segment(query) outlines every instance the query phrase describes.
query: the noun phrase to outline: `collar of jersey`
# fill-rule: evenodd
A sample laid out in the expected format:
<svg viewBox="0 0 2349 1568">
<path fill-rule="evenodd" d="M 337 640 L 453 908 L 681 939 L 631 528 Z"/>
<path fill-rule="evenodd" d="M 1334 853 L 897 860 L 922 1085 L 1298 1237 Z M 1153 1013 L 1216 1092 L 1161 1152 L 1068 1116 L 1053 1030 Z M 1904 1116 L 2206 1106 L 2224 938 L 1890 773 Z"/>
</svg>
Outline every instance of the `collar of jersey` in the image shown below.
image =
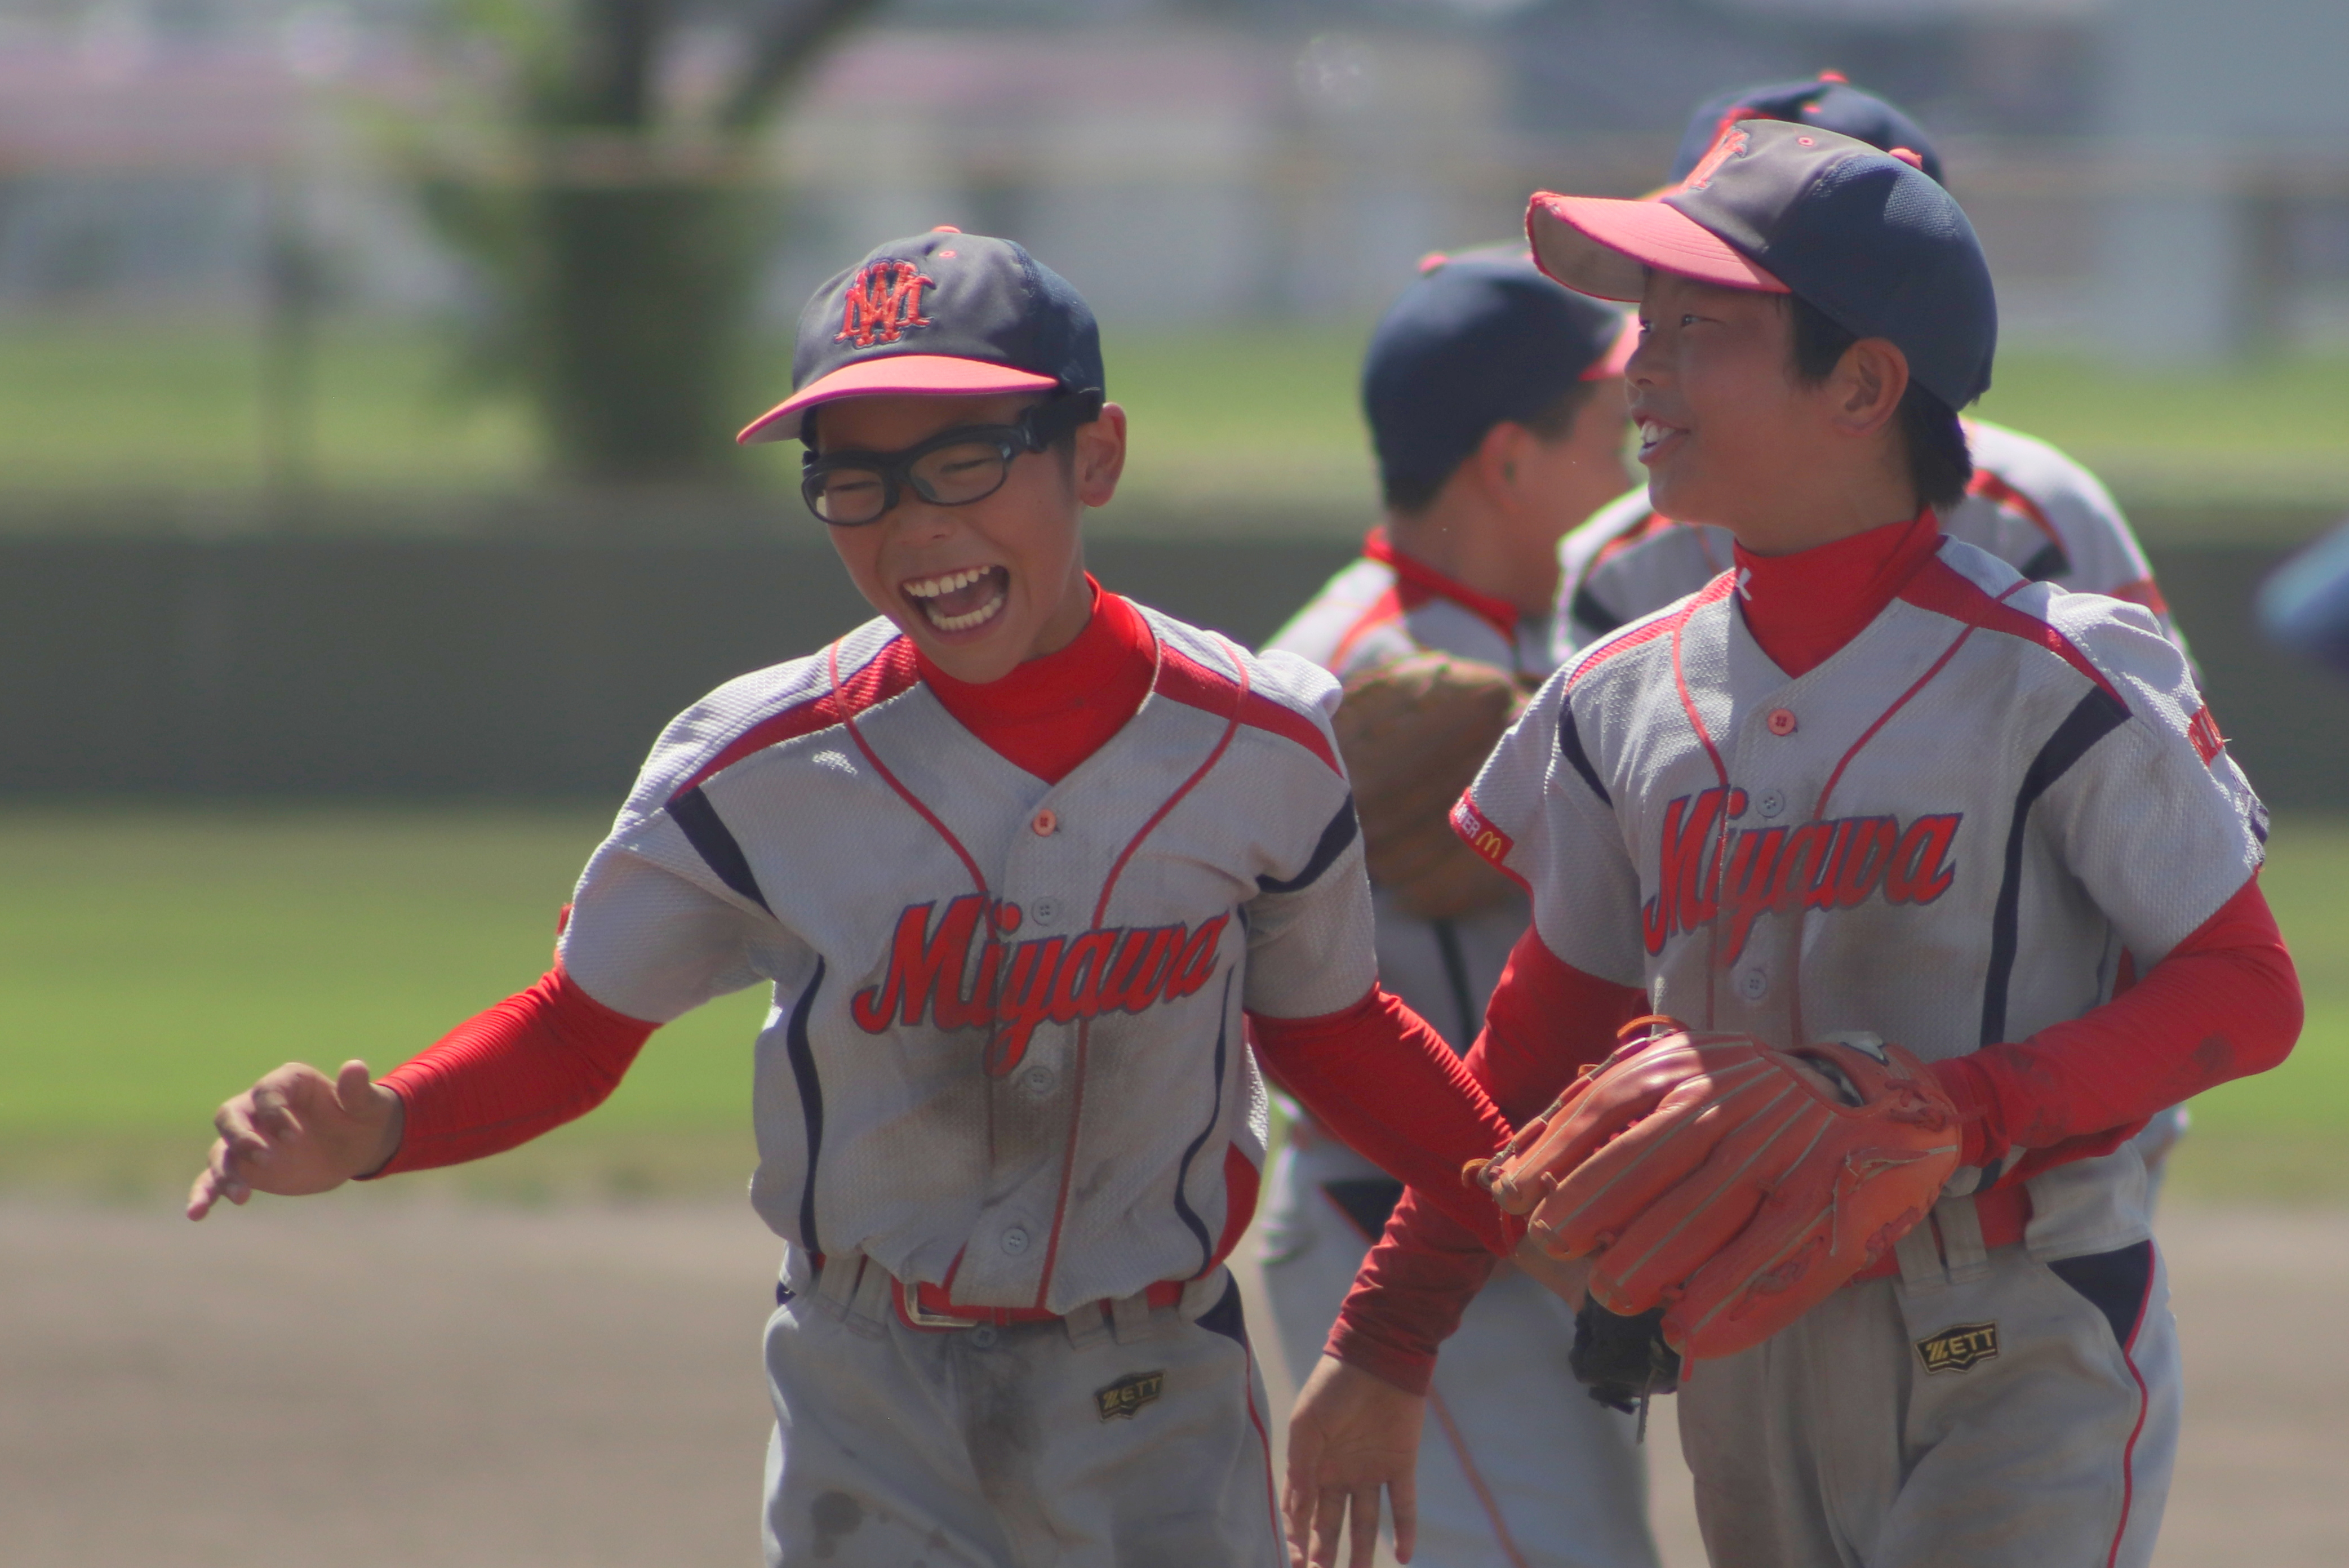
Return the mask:
<svg viewBox="0 0 2349 1568">
<path fill-rule="evenodd" d="M 1465 586 L 1422 562 L 1396 551 L 1381 527 L 1374 527 L 1366 536 L 1361 552 L 1366 558 L 1386 564 L 1395 573 L 1402 603 L 1408 609 L 1432 596 L 1454 602 L 1491 624 L 1506 642 L 1514 645 L 1520 618 L 1514 604 Z"/>
<path fill-rule="evenodd" d="M 1037 777 L 1057 783 L 1116 733 L 1135 713 L 1149 692 L 1156 665 L 1155 640 L 1146 621 L 1129 601 L 1106 592 L 1088 574 L 1094 604 L 1085 627 L 1066 647 L 1021 664 L 999 680 L 983 684 L 963 683 L 916 652 L 922 677 L 951 716 L 998 754 Z"/>
<path fill-rule="evenodd" d="M 1755 643 L 1789 676 L 1799 677 L 1825 662 L 1869 625 L 1938 549 L 1941 539 L 1936 516 L 1928 506 L 1906 521 L 1887 524 L 1799 552 L 1779 556 L 1754 556 L 1739 544 L 1734 552 L 1739 588 L 1734 600 Z"/>
</svg>

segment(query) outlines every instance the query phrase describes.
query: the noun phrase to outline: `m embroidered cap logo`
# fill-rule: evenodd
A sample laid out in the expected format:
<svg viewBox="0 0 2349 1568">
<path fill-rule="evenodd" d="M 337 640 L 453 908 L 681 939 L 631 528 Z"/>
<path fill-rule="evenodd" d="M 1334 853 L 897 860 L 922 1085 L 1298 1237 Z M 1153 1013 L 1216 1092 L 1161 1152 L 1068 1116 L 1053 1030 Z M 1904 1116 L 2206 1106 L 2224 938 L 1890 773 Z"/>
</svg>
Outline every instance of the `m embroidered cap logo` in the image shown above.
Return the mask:
<svg viewBox="0 0 2349 1568">
<path fill-rule="evenodd" d="M 1702 190 L 1709 185 L 1713 176 L 1731 158 L 1743 152 L 1750 146 L 1751 138 L 1748 132 L 1733 124 L 1723 130 L 1712 148 L 1692 170 L 1683 183 L 1683 189 Z"/>
<path fill-rule="evenodd" d="M 1144 1407 L 1158 1400 L 1163 1394 L 1165 1377 L 1164 1370 L 1129 1375 L 1096 1391 L 1096 1398 L 1100 1419 L 1104 1422 L 1116 1418 L 1131 1418 Z"/>
<path fill-rule="evenodd" d="M 1915 1343 L 1926 1373 L 1961 1373 L 1999 1355 L 1998 1329 L 1995 1322 L 1955 1326 L 1940 1334 Z"/>
<path fill-rule="evenodd" d="M 934 325 L 923 312 L 922 289 L 936 287 L 936 282 L 909 261 L 877 261 L 862 268 L 845 293 L 842 326 L 833 341 L 864 347 L 899 341 L 906 331 Z"/>
</svg>

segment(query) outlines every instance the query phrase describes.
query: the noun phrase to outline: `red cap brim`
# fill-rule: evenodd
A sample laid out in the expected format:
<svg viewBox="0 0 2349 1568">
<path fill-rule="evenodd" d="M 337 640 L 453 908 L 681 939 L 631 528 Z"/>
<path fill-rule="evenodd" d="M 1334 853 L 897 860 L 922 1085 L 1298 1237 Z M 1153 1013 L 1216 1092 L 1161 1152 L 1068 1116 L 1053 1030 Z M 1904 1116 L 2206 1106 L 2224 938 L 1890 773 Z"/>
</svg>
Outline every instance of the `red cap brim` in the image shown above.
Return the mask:
<svg viewBox="0 0 2349 1568">
<path fill-rule="evenodd" d="M 1780 294 L 1792 292 L 1785 284 L 1724 241 L 1675 208 L 1660 201 L 1567 196 L 1545 191 L 1533 195 L 1526 214 L 1527 237 L 1540 269 L 1564 286 L 1599 298 L 1637 302 L 1644 291 L 1646 270 L 1654 269 L 1726 287 Z"/>
<path fill-rule="evenodd" d="M 1630 358 L 1639 346 L 1639 325 L 1636 316 L 1626 315 L 1621 329 L 1607 354 L 1585 370 L 1578 379 L 1585 381 L 1595 381 L 1625 375 Z"/>
<path fill-rule="evenodd" d="M 980 396 L 1049 391 L 1059 386 L 1053 377 L 988 362 L 944 356 L 893 355 L 854 362 L 818 379 L 747 426 L 736 438 L 740 445 L 790 439 L 800 434 L 803 411 L 821 403 L 850 397 L 883 396 Z"/>
</svg>

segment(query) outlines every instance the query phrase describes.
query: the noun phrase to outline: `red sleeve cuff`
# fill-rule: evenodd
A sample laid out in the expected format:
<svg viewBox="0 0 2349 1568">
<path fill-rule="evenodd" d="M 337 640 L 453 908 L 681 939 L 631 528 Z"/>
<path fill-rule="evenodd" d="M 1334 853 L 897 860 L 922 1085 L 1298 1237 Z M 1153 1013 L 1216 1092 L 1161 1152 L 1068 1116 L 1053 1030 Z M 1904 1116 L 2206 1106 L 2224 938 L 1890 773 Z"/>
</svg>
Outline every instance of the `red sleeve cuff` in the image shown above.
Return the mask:
<svg viewBox="0 0 2349 1568">
<path fill-rule="evenodd" d="M 380 1082 L 400 1095 L 405 1110 L 399 1150 L 374 1177 L 454 1164 L 508 1150 L 585 1114 L 609 1096 L 656 1026 L 618 1013 L 590 997 L 558 965 L 535 985 L 463 1023 L 422 1054 L 388 1073 Z"/>
</svg>

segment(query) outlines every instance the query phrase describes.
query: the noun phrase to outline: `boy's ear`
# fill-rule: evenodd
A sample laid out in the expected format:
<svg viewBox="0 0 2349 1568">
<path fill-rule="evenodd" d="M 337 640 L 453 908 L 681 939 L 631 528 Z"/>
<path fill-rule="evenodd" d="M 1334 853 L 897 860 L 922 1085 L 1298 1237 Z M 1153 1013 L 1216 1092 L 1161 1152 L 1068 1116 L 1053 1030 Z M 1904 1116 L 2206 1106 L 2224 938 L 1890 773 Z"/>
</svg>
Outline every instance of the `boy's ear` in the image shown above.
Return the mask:
<svg viewBox="0 0 2349 1568">
<path fill-rule="evenodd" d="M 1074 469 L 1079 500 L 1086 507 L 1098 508 L 1108 504 L 1120 480 L 1126 454 L 1127 424 L 1125 411 L 1116 403 L 1104 403 L 1098 418 L 1075 428 L 1074 438 Z"/>
<path fill-rule="evenodd" d="M 1826 387 L 1831 419 L 1840 432 L 1856 437 L 1870 437 L 1889 425 L 1895 418 L 1910 380 L 1905 354 L 1887 338 L 1860 338 L 1847 348 L 1830 377 Z"/>
<path fill-rule="evenodd" d="M 1503 419 L 1487 429 L 1472 459 L 1480 486 L 1490 502 L 1506 508 L 1514 497 L 1518 478 L 1532 446 L 1539 439 L 1526 426 Z"/>
</svg>

